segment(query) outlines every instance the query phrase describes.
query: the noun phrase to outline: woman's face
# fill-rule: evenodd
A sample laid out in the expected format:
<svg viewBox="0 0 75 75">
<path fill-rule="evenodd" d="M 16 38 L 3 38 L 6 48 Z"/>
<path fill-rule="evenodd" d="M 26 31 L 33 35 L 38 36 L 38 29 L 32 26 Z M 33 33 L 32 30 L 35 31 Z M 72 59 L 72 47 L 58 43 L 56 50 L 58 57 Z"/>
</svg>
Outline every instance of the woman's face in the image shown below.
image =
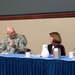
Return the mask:
<svg viewBox="0 0 75 75">
<path fill-rule="evenodd" d="M 53 37 L 50 36 L 50 43 L 54 42 L 53 41 Z"/>
</svg>

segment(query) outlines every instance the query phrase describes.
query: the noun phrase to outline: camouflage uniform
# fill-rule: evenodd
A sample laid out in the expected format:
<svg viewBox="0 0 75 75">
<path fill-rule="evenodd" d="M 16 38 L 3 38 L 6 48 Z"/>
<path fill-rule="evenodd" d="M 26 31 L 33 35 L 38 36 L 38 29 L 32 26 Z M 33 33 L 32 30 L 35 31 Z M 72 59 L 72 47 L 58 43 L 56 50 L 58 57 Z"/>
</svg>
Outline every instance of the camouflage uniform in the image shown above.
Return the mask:
<svg viewBox="0 0 75 75">
<path fill-rule="evenodd" d="M 9 36 L 5 37 L 3 41 L 4 43 L 0 45 L 1 50 L 4 51 L 5 50 L 10 53 L 18 53 L 24 50 L 27 44 L 27 40 L 25 36 L 23 35 L 17 34 L 15 38 L 13 39 L 9 39 L 11 38 Z M 15 43 L 15 46 L 13 47 L 9 45 L 10 41 L 11 40 Z"/>
</svg>

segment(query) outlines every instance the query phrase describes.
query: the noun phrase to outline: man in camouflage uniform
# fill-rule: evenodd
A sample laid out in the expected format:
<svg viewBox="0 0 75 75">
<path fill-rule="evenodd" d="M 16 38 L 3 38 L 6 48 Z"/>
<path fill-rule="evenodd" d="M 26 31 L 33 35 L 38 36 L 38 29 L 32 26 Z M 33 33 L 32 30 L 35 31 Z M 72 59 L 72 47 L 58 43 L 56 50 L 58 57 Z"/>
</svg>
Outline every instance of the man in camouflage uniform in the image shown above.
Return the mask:
<svg viewBox="0 0 75 75">
<path fill-rule="evenodd" d="M 8 37 L 7 35 L 3 40 L 2 44 L 0 46 L 1 49 L 0 50 L 5 51 L 7 51 L 9 53 L 18 53 L 22 51 L 24 51 L 24 49 L 25 49 L 27 44 L 27 40 L 25 36 L 23 35 L 18 34 L 16 33 L 14 28 L 12 27 L 7 27 L 7 33 Z"/>
</svg>

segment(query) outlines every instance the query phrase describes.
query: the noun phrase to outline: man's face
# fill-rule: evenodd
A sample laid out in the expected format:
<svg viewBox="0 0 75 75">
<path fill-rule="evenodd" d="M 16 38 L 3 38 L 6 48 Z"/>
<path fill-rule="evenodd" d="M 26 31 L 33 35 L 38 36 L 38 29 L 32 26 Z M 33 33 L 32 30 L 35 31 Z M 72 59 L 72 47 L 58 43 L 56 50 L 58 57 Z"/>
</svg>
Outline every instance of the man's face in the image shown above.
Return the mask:
<svg viewBox="0 0 75 75">
<path fill-rule="evenodd" d="M 16 37 L 16 33 L 15 30 L 12 30 L 7 33 L 11 39 L 14 39 Z"/>
</svg>

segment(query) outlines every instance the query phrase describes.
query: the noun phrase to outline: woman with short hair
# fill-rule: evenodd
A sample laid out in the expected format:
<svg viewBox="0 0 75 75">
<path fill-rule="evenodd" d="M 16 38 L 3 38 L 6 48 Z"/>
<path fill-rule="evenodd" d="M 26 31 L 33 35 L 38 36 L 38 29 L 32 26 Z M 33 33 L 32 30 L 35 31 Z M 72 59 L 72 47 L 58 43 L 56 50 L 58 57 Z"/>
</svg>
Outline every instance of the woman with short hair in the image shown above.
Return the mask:
<svg viewBox="0 0 75 75">
<path fill-rule="evenodd" d="M 57 32 L 51 32 L 50 34 L 49 32 L 50 38 L 50 43 L 52 44 L 48 44 L 48 49 L 50 54 L 53 54 L 53 45 L 55 47 L 59 47 L 61 51 L 61 56 L 65 56 L 66 54 L 64 46 L 60 43 L 62 43 L 62 40 L 60 34 Z"/>
</svg>

